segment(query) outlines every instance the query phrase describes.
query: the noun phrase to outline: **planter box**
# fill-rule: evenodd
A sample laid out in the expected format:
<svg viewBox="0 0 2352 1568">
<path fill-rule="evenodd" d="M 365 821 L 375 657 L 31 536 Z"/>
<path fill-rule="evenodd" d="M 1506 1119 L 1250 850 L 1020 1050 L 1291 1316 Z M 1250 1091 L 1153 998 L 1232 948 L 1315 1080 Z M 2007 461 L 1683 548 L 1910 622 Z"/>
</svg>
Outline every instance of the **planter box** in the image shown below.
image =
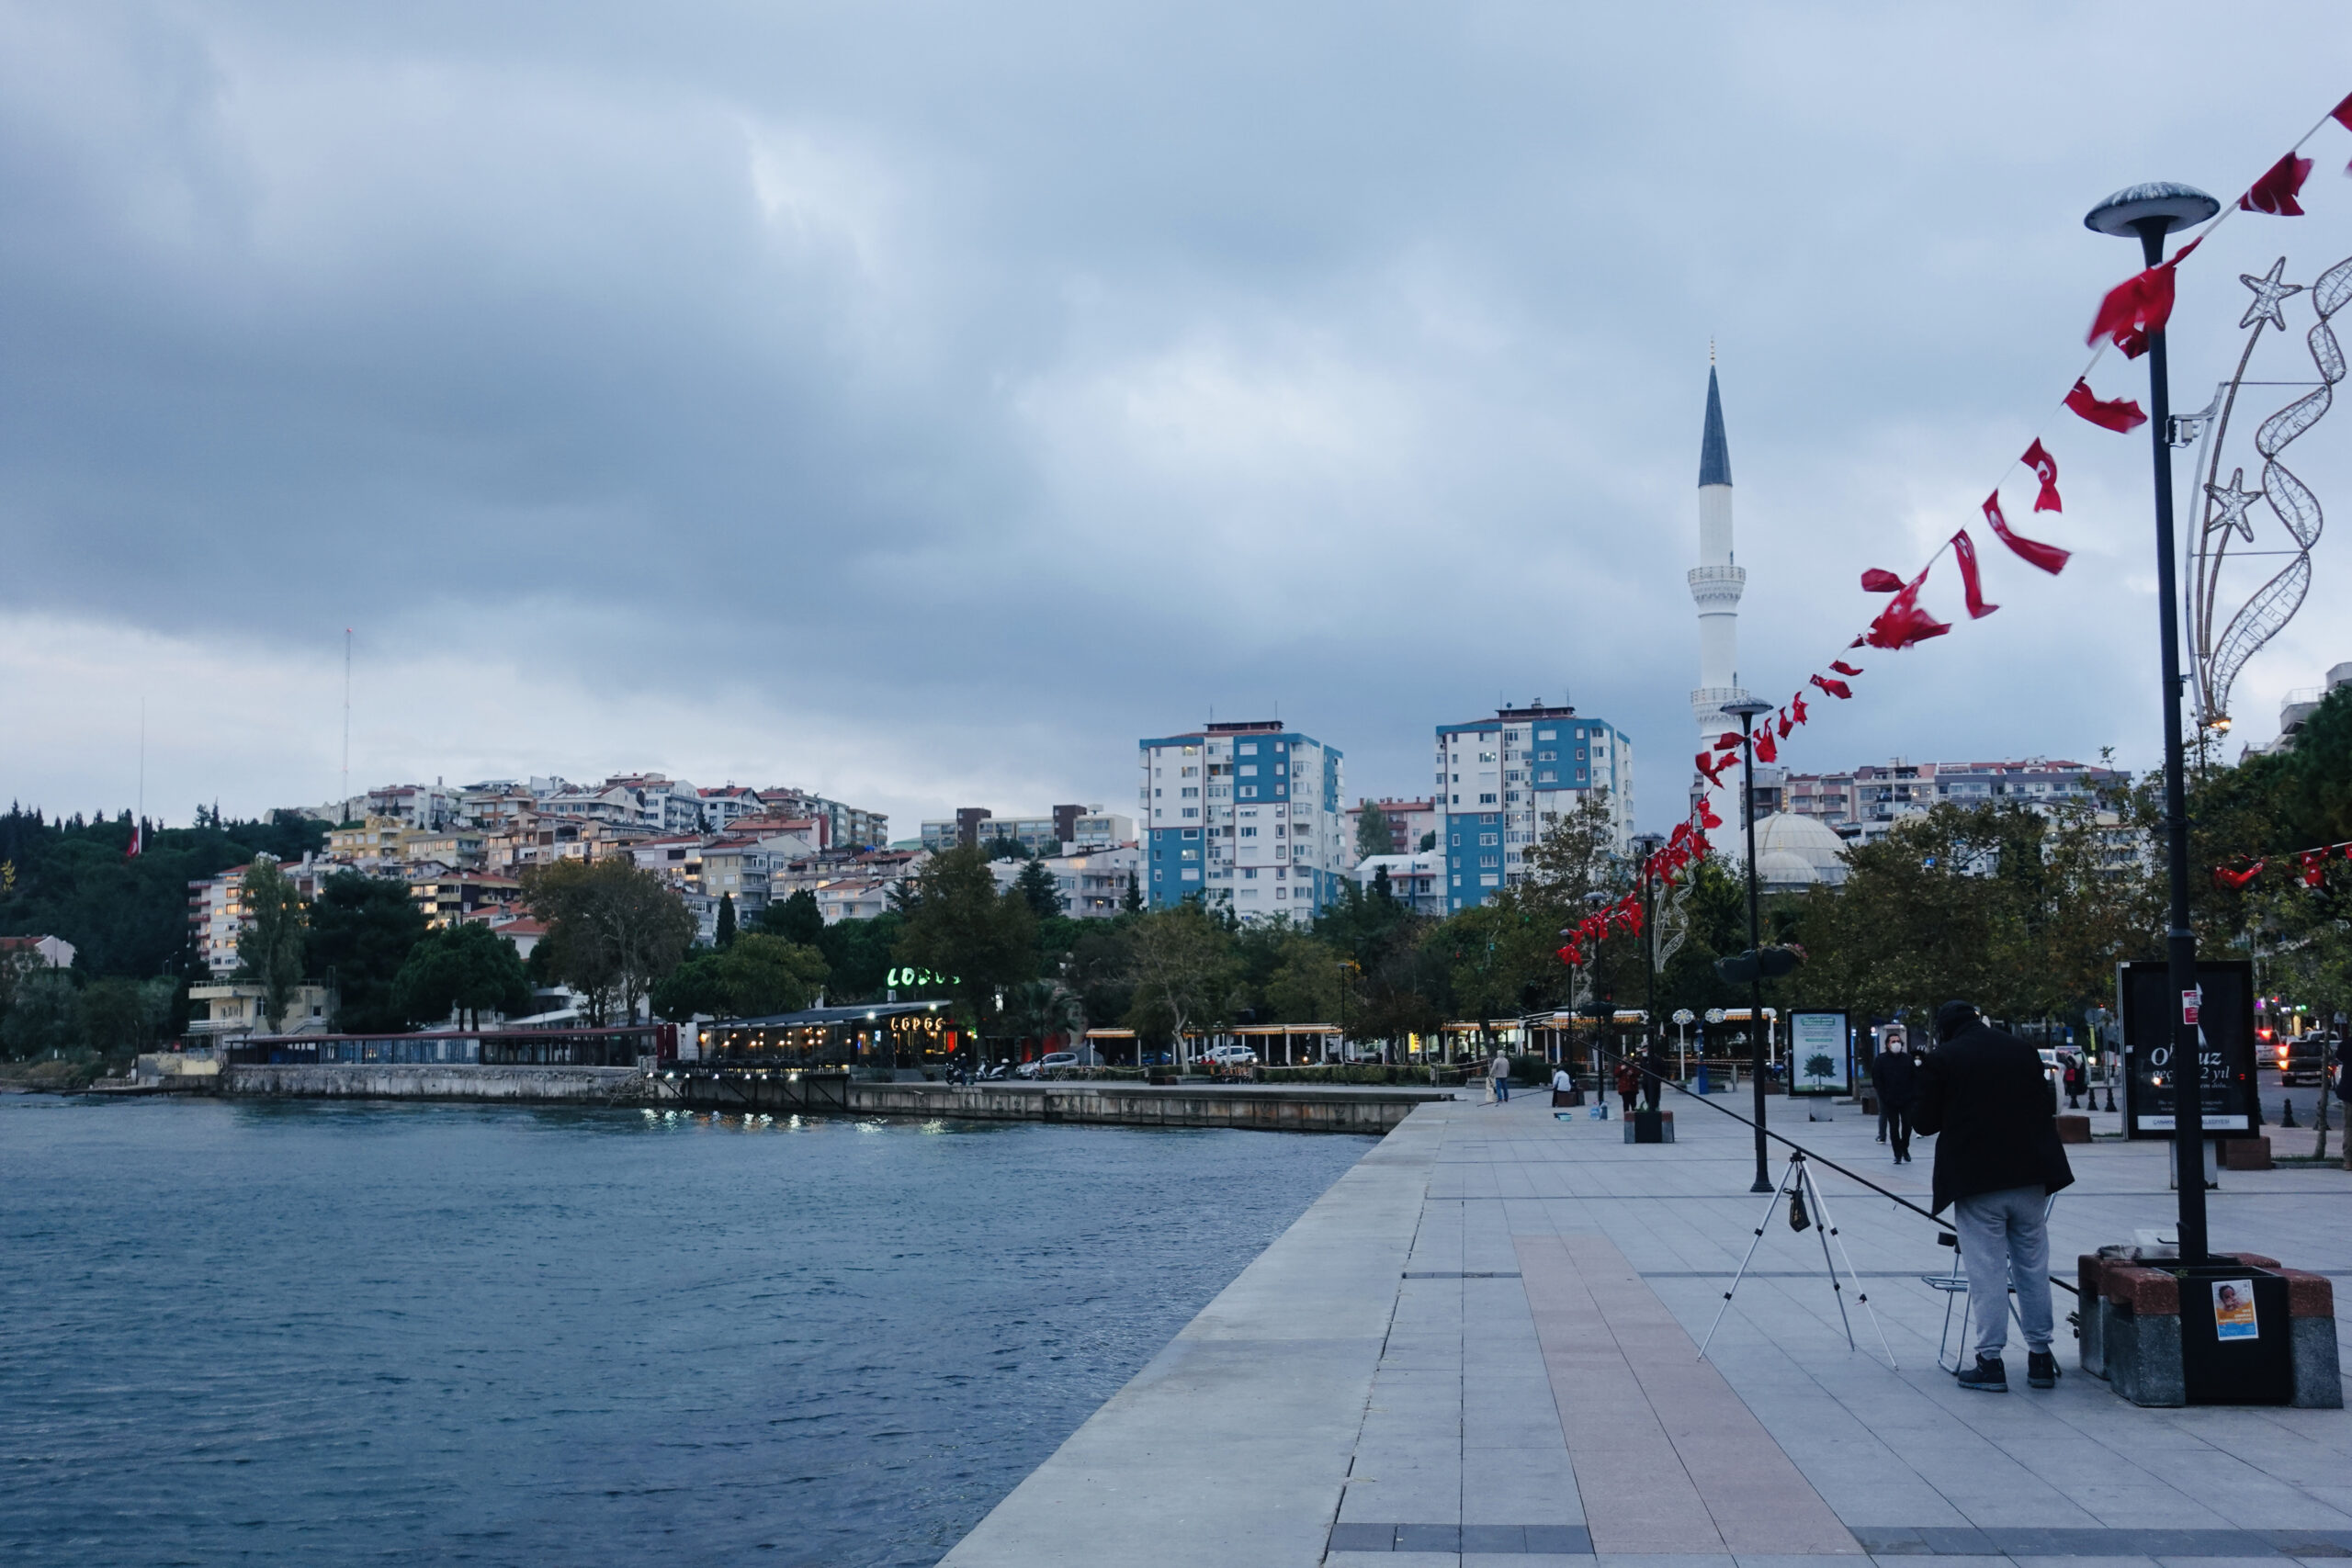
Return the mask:
<svg viewBox="0 0 2352 1568">
<path fill-rule="evenodd" d="M 2056 1125 L 2062 1144 L 2090 1144 L 2093 1140 L 2088 1115 L 2062 1113 L 2056 1117 Z"/>
<path fill-rule="evenodd" d="M 2258 1171 L 2273 1169 L 2269 1138 L 2265 1134 L 2248 1137 L 2234 1137 L 2219 1141 L 2222 1168 L 2237 1171 Z"/>
<path fill-rule="evenodd" d="M 2084 1255 L 2077 1259 L 2080 1297 L 2080 1364 L 2086 1372 L 2104 1378 L 2120 1395 L 2143 1406 L 2177 1406 L 2192 1404 L 2267 1404 L 2314 1408 L 2342 1408 L 2331 1281 L 2323 1276 L 2280 1268 L 2273 1258 L 2241 1253 L 2218 1255 L 2216 1262 L 2191 1269 L 2163 1261 L 2139 1262 L 2126 1256 Z M 2216 1333 L 2213 1285 L 2230 1280 L 2251 1280 L 2257 1333 L 2225 1341 Z"/>
</svg>

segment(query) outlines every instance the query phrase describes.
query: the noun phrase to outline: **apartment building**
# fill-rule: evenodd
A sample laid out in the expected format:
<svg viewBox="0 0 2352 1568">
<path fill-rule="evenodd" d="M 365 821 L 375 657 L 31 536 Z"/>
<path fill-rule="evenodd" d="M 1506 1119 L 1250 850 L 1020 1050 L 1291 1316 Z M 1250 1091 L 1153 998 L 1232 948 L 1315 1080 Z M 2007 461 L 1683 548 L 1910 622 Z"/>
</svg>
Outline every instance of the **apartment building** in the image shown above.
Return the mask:
<svg viewBox="0 0 2352 1568">
<path fill-rule="evenodd" d="M 888 843 L 887 813 L 872 812 L 787 785 L 759 789 L 757 793 L 767 814 L 793 818 L 820 819 L 825 824 L 824 846 L 885 847 Z"/>
<path fill-rule="evenodd" d="M 1951 762 L 1893 761 L 1838 773 L 1782 774 L 1778 808 L 1821 821 L 1850 844 L 1880 840 L 1903 817 L 1925 812 L 1936 805 L 2018 804 L 2045 811 L 2062 807 L 2096 808 L 2103 792 L 2130 785 L 2126 771 L 2067 761 L 2034 758 L 2016 761 Z"/>
<path fill-rule="evenodd" d="M 1418 913 L 1442 916 L 1446 912 L 1448 898 L 1448 858 L 1443 850 L 1370 856 L 1358 860 L 1350 875 L 1367 896 L 1375 892 L 1385 871 L 1389 896 Z"/>
<path fill-rule="evenodd" d="M 1330 902 L 1352 856 L 1341 807 L 1345 781 L 1341 750 L 1273 721 L 1209 724 L 1193 732 L 1140 739 L 1139 821 L 1145 825 L 1143 896 L 1151 908 L 1170 908 L 1191 896 L 1254 921 L 1282 916 L 1309 919 Z"/>
<path fill-rule="evenodd" d="M 1063 913 L 1074 919 L 1107 918 L 1120 913 L 1132 877 L 1140 891 L 1143 855 L 1136 841 L 1037 856 L 1053 878 L 1063 901 Z M 991 869 L 1001 887 L 1011 889 L 1029 861 L 1002 860 L 992 863 Z"/>
<path fill-rule="evenodd" d="M 1435 850 L 1442 814 L 1438 796 L 1418 799 L 1382 798 L 1378 800 L 1361 800 L 1343 814 L 1351 855 L 1365 808 L 1377 806 L 1391 825 L 1395 848 L 1392 853 L 1406 854 L 1420 852 L 1425 838 Z"/>
<path fill-rule="evenodd" d="M 457 818 L 461 791 L 445 787 L 436 782 L 435 785 L 406 784 L 389 785 L 370 790 L 357 804 L 362 817 L 397 818 L 412 829 L 433 829 L 447 826 Z"/>
<path fill-rule="evenodd" d="M 494 909 L 504 909 L 518 906 L 522 897 L 521 885 L 516 878 L 459 872 L 418 876 L 411 881 L 411 895 L 432 929 L 447 927 Z"/>
<path fill-rule="evenodd" d="M 924 820 L 920 838 L 923 849 L 933 853 L 951 847 L 1012 840 L 1032 855 L 1058 853 L 1073 849 L 1102 848 L 1136 840 L 1135 822 L 1123 815 L 1106 812 L 1102 806 L 1056 805 L 1046 814 L 998 818 L 989 807 L 959 807 L 952 818 Z"/>
<path fill-rule="evenodd" d="M 224 976 L 235 970 L 239 963 L 237 947 L 246 924 L 243 892 L 244 879 L 253 863 L 187 883 L 187 914 L 190 948 L 213 976 Z M 288 877 L 303 899 L 315 898 L 326 875 L 340 868 L 306 853 L 300 863 L 279 863 L 279 870 Z"/>
<path fill-rule="evenodd" d="M 1524 707 L 1503 706 L 1492 717 L 1436 726 L 1435 780 L 1442 822 L 1438 848 L 1446 854 L 1446 908 L 1453 910 L 1477 906 L 1527 878 L 1526 852 L 1546 831 L 1599 793 L 1608 806 L 1612 840 L 1620 853 L 1631 853 L 1634 800 L 1633 742 L 1607 721 L 1578 715 L 1573 706 L 1533 705 Z"/>
</svg>

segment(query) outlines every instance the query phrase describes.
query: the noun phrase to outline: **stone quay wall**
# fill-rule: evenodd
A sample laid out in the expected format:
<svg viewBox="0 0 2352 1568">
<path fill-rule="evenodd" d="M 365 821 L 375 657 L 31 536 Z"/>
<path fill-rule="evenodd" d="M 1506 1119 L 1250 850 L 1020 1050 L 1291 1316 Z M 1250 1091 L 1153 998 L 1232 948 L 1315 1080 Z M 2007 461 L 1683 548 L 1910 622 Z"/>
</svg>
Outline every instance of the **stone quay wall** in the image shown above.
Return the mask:
<svg viewBox="0 0 2352 1568">
<path fill-rule="evenodd" d="M 1266 1131 L 1385 1134 L 1403 1122 L 1419 1102 L 1453 1099 L 1452 1093 L 1411 1090 L 1341 1090 L 1158 1088 L 1140 1085 L 989 1083 L 963 1088 L 943 1083 L 855 1083 L 850 1088 L 852 1111 L 879 1115 L 1129 1125 L 1237 1128 Z"/>
<path fill-rule="evenodd" d="M 578 1103 L 636 1103 L 644 1079 L 633 1067 L 512 1066 L 461 1064 L 326 1064 L 322 1065 L 231 1065 L 220 1076 L 219 1092 L 230 1096 Z"/>
</svg>

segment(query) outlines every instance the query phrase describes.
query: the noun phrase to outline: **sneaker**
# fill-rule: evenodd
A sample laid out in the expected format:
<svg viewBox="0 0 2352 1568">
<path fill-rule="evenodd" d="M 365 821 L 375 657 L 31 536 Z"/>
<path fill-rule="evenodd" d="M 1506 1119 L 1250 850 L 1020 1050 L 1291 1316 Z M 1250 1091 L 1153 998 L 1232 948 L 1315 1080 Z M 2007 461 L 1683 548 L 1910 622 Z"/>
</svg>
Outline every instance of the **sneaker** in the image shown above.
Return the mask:
<svg viewBox="0 0 2352 1568">
<path fill-rule="evenodd" d="M 1980 1357 L 1973 1367 L 1959 1373 L 1956 1380 L 1961 1387 L 1984 1392 L 2007 1392 L 2005 1365 L 1999 1358 L 1987 1359 Z"/>
<path fill-rule="evenodd" d="M 2060 1372 L 2053 1352 L 2039 1351 L 2029 1353 L 2028 1374 L 2029 1386 L 2037 1389 L 2053 1389 Z"/>
</svg>

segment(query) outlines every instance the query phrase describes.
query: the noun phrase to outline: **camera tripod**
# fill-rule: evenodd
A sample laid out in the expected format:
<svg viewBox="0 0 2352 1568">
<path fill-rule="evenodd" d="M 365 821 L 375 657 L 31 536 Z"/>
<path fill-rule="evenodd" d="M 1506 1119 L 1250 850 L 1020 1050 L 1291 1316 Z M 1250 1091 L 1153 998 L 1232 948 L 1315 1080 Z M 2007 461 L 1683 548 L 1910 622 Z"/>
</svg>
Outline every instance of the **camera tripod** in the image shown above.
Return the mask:
<svg viewBox="0 0 2352 1568">
<path fill-rule="evenodd" d="M 1789 1203 L 1789 1222 L 1792 1230 L 1819 1229 L 1826 1272 L 1833 1290 L 1849 1349 L 1858 1349 L 1837 1266 L 1829 1250 L 1834 1237 L 1838 1257 L 1843 1258 L 1846 1276 L 1853 1281 L 1858 1300 L 1882 1341 L 1891 1370 L 1897 1363 L 1838 1230 L 1829 1216 L 1826 1203 L 1808 1165 L 1804 1150 L 1793 1149 L 1754 1235 L 1698 1353 L 1702 1360 L 1772 1217 L 1785 1197 Z"/>
</svg>

